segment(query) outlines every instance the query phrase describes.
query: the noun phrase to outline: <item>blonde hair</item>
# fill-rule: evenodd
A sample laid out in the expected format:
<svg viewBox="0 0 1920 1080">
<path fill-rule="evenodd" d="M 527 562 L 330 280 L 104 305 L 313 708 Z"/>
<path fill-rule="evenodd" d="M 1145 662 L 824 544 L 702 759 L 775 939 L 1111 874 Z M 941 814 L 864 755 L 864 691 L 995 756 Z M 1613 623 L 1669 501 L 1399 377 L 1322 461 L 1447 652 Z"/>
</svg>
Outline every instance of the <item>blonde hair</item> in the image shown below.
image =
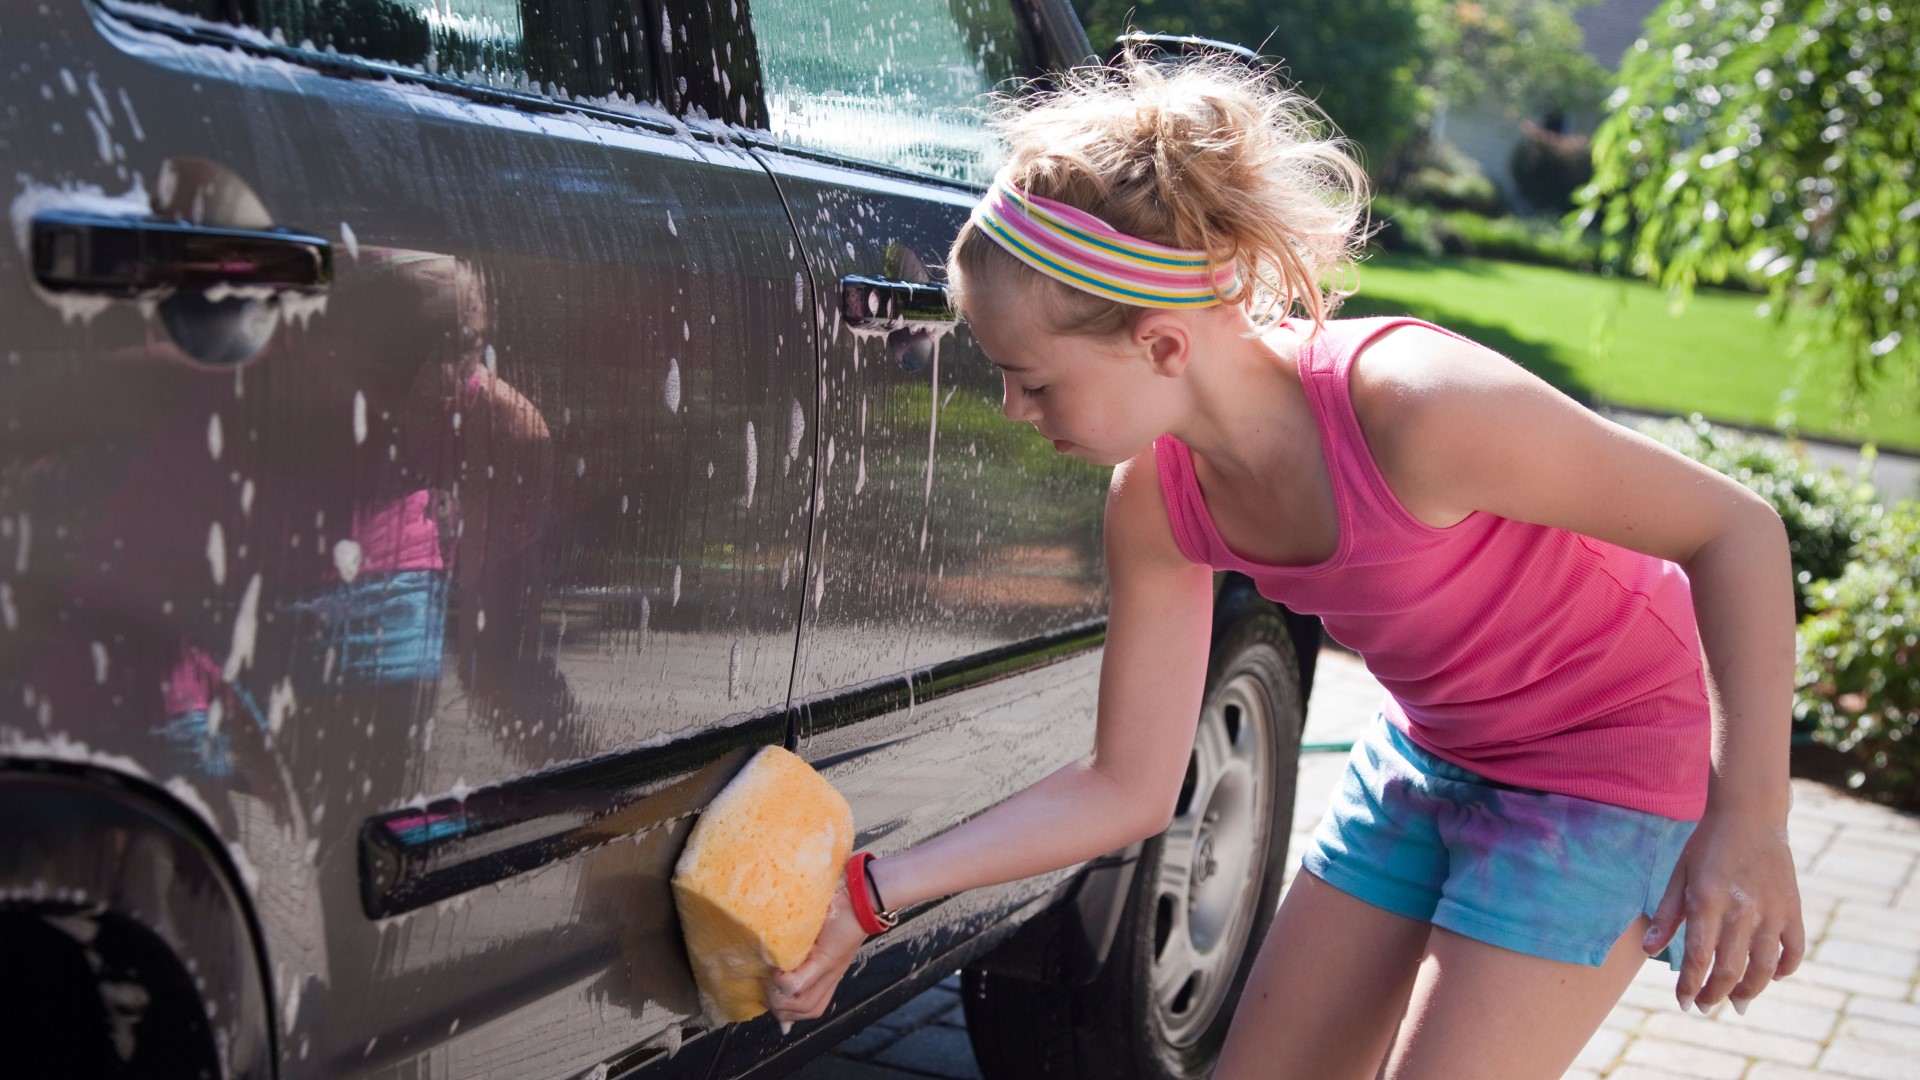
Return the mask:
<svg viewBox="0 0 1920 1080">
<path fill-rule="evenodd" d="M 1053 77 L 1054 86 L 1036 92 L 1029 86 L 994 93 L 990 126 L 1008 147 L 1008 179 L 1025 192 L 1077 207 L 1138 238 L 1207 252 L 1218 262 L 1237 261 L 1246 287 L 1233 303 L 1247 306 L 1256 325 L 1270 325 L 1297 308 L 1319 327 L 1352 291 L 1345 286 L 1366 232 L 1367 179 L 1338 132 L 1313 101 L 1233 59 L 1201 57 L 1168 62 L 1146 61 L 1129 52 L 1117 65 L 1079 67 Z M 1146 310 L 1081 291 L 1033 271 L 969 222 L 954 241 L 947 264 L 949 297 L 963 313 L 974 281 L 1037 291 L 1054 333 L 1108 336 L 1126 332 Z"/>
</svg>

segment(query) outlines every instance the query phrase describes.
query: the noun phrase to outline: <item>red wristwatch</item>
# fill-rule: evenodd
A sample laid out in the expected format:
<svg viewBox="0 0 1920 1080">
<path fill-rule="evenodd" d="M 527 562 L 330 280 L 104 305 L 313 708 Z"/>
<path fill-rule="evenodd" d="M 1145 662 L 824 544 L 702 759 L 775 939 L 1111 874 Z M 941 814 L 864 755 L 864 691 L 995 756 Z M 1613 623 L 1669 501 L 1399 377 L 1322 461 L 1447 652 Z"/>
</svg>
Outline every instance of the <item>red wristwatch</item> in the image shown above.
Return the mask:
<svg viewBox="0 0 1920 1080">
<path fill-rule="evenodd" d="M 849 900 L 858 924 L 870 935 L 880 934 L 898 924 L 898 911 L 877 910 L 878 890 L 871 883 L 867 870 L 868 864 L 874 857 L 871 852 L 860 852 L 853 855 L 846 864 L 846 881 Z"/>
</svg>

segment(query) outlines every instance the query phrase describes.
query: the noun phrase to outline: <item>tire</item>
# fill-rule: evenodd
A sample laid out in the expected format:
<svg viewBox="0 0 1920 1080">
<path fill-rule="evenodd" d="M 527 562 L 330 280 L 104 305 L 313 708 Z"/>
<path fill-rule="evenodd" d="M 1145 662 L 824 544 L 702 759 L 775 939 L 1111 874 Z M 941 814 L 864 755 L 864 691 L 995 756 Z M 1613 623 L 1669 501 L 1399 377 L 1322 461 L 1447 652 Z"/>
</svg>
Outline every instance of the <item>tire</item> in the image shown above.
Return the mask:
<svg viewBox="0 0 1920 1080">
<path fill-rule="evenodd" d="M 968 969 L 963 980 L 963 1001 L 970 1038 L 986 1080 L 1017 1080 L 1042 1075 L 1104 1080 L 1184 1080 L 1210 1075 L 1253 962 L 1277 906 L 1287 858 L 1303 712 L 1295 650 L 1281 612 L 1245 588 L 1223 592 L 1216 605 L 1216 632 L 1195 747 L 1171 825 L 1143 847 L 1111 952 L 1099 975 L 1086 986 L 1064 986 Z"/>
<path fill-rule="evenodd" d="M 0 1047 L 5 1047 L 8 1080 L 53 1080 L 78 1076 L 94 1080 L 211 1080 L 223 1074 L 215 1038 L 191 976 L 159 939 L 131 920 L 87 910 L 0 908 L 0 956 L 7 957 L 7 968 L 0 976 Z"/>
</svg>

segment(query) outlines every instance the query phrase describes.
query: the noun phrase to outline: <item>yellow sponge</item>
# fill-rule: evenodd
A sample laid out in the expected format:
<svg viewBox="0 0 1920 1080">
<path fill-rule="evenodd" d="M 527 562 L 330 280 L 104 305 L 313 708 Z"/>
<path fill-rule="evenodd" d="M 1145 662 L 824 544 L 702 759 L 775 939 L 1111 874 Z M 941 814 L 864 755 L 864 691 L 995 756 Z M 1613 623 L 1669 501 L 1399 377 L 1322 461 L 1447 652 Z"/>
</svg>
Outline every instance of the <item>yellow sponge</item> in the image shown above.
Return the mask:
<svg viewBox="0 0 1920 1080">
<path fill-rule="evenodd" d="M 750 1019 L 766 1012 L 763 980 L 777 970 L 790 970 L 803 962 L 824 923 L 833 892 L 851 852 L 853 826 L 851 810 L 843 797 L 804 760 L 778 746 L 761 749 L 703 810 L 676 865 L 672 886 L 690 961 L 706 1010 L 717 1023 Z"/>
</svg>

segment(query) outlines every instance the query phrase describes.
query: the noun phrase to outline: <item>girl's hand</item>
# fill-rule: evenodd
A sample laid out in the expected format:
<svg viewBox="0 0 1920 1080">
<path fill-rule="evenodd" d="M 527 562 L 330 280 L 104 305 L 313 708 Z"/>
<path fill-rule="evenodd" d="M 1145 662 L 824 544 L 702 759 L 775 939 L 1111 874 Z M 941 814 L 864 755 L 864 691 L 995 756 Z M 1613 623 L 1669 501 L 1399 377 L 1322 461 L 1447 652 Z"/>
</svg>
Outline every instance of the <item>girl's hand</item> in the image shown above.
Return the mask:
<svg viewBox="0 0 1920 1080">
<path fill-rule="evenodd" d="M 831 898 L 825 923 L 806 959 L 796 969 L 777 973 L 766 981 L 768 1009 L 785 1029 L 795 1020 L 818 1018 L 826 1012 L 836 988 L 867 936 L 853 914 L 843 877 Z"/>
<path fill-rule="evenodd" d="M 1805 950 L 1805 938 L 1795 870 L 1784 826 L 1772 826 L 1749 815 L 1717 814 L 1710 808 L 1686 845 L 1643 943 L 1648 954 L 1656 954 L 1668 944 L 1683 918 L 1686 926 L 1684 954 L 1675 994 L 1683 1011 L 1692 1003 L 1703 1012 L 1726 996 L 1739 1012 L 1773 980 L 1784 977 L 1797 969 Z"/>
</svg>

